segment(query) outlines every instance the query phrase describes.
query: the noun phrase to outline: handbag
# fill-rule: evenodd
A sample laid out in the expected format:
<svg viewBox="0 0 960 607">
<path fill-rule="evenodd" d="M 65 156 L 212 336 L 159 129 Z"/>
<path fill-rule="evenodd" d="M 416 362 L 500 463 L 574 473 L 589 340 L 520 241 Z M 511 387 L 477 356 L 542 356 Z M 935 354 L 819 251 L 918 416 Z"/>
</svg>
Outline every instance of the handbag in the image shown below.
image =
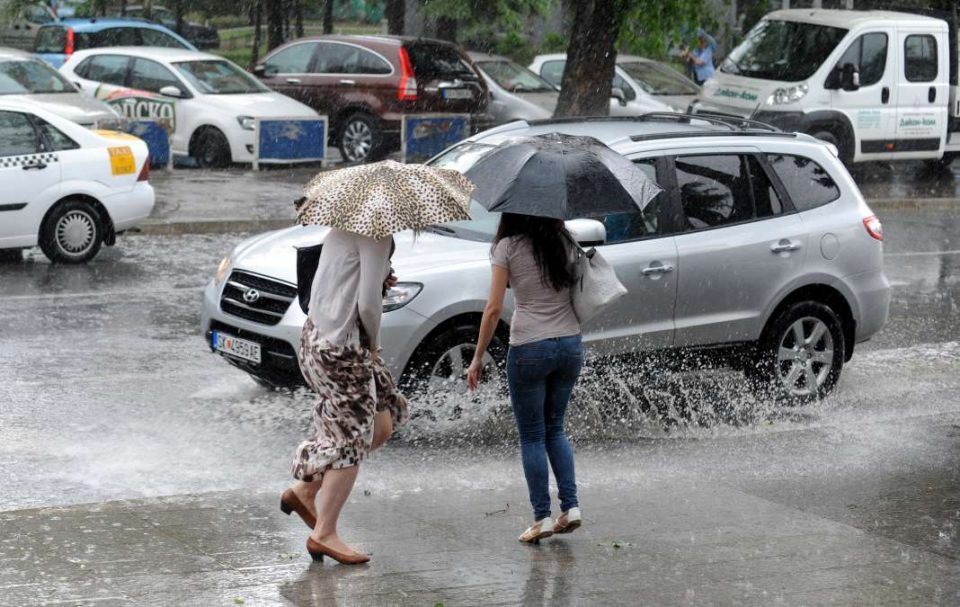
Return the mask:
<svg viewBox="0 0 960 607">
<path fill-rule="evenodd" d="M 578 243 L 574 243 L 577 251 L 576 268 L 576 281 L 571 288 L 571 297 L 573 308 L 581 325 L 593 318 L 609 305 L 627 293 L 627 289 L 619 280 L 614 269 L 598 251 L 592 247 L 585 251 Z"/>
<path fill-rule="evenodd" d="M 317 269 L 323 245 L 319 244 L 303 247 L 296 247 L 296 260 L 297 290 L 298 302 L 304 314 L 308 314 L 309 303 L 311 295 L 312 286 Z"/>
</svg>

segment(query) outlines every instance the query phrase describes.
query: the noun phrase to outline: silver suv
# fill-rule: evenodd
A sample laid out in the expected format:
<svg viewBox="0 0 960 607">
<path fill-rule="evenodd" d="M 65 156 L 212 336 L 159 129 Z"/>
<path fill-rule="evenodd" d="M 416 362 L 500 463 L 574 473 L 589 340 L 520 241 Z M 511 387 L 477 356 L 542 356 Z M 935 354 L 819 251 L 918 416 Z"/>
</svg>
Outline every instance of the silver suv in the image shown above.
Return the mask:
<svg viewBox="0 0 960 607">
<path fill-rule="evenodd" d="M 616 356 L 635 352 L 704 349 L 730 356 L 765 391 L 790 400 L 814 400 L 831 392 L 857 343 L 868 339 L 884 326 L 891 292 L 882 269 L 882 227 L 830 145 L 805 135 L 781 132 L 760 123 L 716 117 L 649 114 L 641 117 L 514 122 L 469 138 L 432 159 L 431 164 L 464 170 L 497 144 L 511 137 L 552 132 L 594 136 L 642 166 L 664 189 L 645 212 L 569 222 L 570 229 L 581 242 L 595 245 L 614 266 L 630 293 L 584 327 L 584 340 L 595 354 Z M 489 252 L 498 217 L 474 204 L 471 221 L 442 225 L 415 238 L 411 233 L 398 233 L 394 265 L 401 283 L 385 297 L 382 341 L 390 366 L 408 387 L 465 390 L 461 382 L 471 355 L 490 279 Z M 202 326 L 212 349 L 266 385 L 302 383 L 295 355 L 304 317 L 295 302 L 295 247 L 322 241 L 326 228 L 296 227 L 258 235 L 239 244 L 224 260 L 204 294 Z M 512 304 L 509 294 L 489 363 L 504 355 Z"/>
</svg>

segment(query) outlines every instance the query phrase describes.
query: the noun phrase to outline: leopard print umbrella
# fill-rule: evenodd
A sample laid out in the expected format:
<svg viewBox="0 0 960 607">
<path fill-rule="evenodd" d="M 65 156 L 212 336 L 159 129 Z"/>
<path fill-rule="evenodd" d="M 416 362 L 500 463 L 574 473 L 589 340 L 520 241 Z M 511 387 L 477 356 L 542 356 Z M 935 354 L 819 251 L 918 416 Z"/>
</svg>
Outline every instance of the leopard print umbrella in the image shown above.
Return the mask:
<svg viewBox="0 0 960 607">
<path fill-rule="evenodd" d="M 378 239 L 409 229 L 420 230 L 434 224 L 470 219 L 468 212 L 473 184 L 458 171 L 386 160 L 381 162 L 322 172 L 313 178 L 305 187 L 304 198 L 297 205 L 297 222 L 303 225 L 324 225 Z"/>
</svg>

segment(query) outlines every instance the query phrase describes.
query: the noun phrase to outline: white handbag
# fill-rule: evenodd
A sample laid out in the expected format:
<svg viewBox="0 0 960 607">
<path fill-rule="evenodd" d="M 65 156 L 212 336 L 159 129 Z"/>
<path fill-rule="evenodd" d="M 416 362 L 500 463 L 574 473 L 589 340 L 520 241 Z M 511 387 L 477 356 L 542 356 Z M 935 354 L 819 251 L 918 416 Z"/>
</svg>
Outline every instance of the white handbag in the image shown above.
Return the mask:
<svg viewBox="0 0 960 607">
<path fill-rule="evenodd" d="M 627 293 L 627 289 L 619 280 L 614 269 L 601 255 L 594 247 L 585 251 L 577 243 L 576 282 L 571 288 L 571 298 L 575 313 L 580 323 L 584 324 L 598 314 L 607 306 Z"/>
</svg>

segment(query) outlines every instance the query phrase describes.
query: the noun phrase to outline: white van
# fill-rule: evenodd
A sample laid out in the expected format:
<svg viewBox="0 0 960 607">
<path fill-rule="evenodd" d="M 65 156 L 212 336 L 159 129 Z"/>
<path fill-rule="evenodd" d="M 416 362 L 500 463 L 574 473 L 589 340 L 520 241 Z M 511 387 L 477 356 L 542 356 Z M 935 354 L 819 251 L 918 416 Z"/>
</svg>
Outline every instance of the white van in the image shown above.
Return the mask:
<svg viewBox="0 0 960 607">
<path fill-rule="evenodd" d="M 904 159 L 923 159 L 947 165 L 960 150 L 960 101 L 957 97 L 957 47 L 955 26 L 938 17 L 899 12 L 793 9 L 772 12 L 760 21 L 704 85 L 701 99 L 694 103 L 693 113 L 712 113 L 751 117 L 787 130 L 807 133 L 834 144 L 844 162 Z"/>
</svg>

